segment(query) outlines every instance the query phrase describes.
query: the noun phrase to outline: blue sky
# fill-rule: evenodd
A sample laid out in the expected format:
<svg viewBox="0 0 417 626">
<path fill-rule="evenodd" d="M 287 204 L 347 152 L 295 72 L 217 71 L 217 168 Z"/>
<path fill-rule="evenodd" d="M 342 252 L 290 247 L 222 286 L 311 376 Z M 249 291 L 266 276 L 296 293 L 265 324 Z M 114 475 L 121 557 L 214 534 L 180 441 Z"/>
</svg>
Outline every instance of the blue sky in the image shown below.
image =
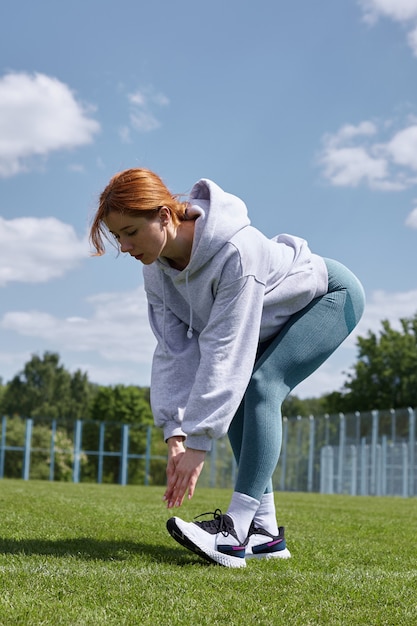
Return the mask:
<svg viewBox="0 0 417 626">
<path fill-rule="evenodd" d="M 0 7 L 0 377 L 7 383 L 35 353 L 58 352 L 66 369 L 86 371 L 92 383 L 148 385 L 154 341 L 149 331 L 140 264 L 110 249 L 103 258 L 92 258 L 87 239 L 88 228 L 101 191 L 115 172 L 130 167 L 147 167 L 158 172 L 174 193 L 187 193 L 198 178 L 210 178 L 245 201 L 253 224 L 270 236 L 286 232 L 306 238 L 314 252 L 340 260 L 358 274 L 367 292 L 367 309 L 356 332 L 319 371 L 294 391 L 299 397 L 316 396 L 340 389 L 357 357 L 355 336 L 380 331 L 382 318 L 397 326 L 399 318 L 413 316 L 417 309 L 417 0 L 298 0 L 284 1 L 212 0 L 209 4 L 190 0 L 139 2 L 135 0 L 74 0 L 70 2 L 3 0 Z"/>
</svg>

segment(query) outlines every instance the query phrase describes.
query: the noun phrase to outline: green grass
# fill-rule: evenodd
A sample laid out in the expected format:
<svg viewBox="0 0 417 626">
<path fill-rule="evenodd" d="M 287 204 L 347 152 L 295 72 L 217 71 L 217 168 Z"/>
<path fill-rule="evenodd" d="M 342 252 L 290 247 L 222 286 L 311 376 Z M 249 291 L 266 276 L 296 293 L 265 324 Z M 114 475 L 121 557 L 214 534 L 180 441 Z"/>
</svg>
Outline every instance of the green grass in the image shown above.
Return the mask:
<svg viewBox="0 0 417 626">
<path fill-rule="evenodd" d="M 174 542 L 166 532 L 165 521 L 171 515 L 162 504 L 162 488 L 15 481 L 4 480 L 0 482 L 0 620 L 1 626 L 26 625 L 147 625 L 152 626 L 281 625 L 394 625 L 405 626 L 417 624 L 417 499 L 371 498 L 293 493 L 276 494 L 280 523 L 286 524 L 288 544 L 294 558 L 287 561 L 249 562 L 245 569 L 230 569 L 210 565 Z M 201 512 L 227 507 L 230 491 L 198 489 L 195 498 L 176 513 L 189 520 Z"/>
</svg>

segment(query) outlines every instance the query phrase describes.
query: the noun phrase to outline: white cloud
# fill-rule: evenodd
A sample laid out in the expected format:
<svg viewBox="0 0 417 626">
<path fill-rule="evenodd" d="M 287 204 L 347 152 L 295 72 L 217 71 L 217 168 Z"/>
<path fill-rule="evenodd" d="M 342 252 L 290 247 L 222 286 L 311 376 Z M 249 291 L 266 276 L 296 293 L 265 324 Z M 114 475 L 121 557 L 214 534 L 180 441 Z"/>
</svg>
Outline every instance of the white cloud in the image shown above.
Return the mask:
<svg viewBox="0 0 417 626">
<path fill-rule="evenodd" d="M 380 17 L 386 18 L 402 24 L 407 28 L 411 28 L 407 36 L 407 40 L 415 56 L 417 56 L 417 0 L 357 0 L 363 11 L 364 21 L 372 25 L 376 23 Z"/>
<path fill-rule="evenodd" d="M 104 293 L 93 296 L 88 299 L 94 310 L 91 318 L 71 317 L 61 319 L 40 311 L 13 311 L 6 313 L 0 321 L 0 328 L 23 336 L 36 338 L 45 341 L 56 351 L 92 352 L 113 365 L 116 361 L 120 363 L 150 364 L 152 357 L 155 341 L 148 324 L 146 297 L 143 288 L 125 293 Z"/>
<path fill-rule="evenodd" d="M 54 151 L 74 148 L 92 142 L 94 136 L 100 129 L 99 123 L 89 116 L 90 111 L 77 101 L 69 87 L 55 78 L 38 73 L 33 75 L 25 73 L 9 73 L 0 78 L 0 177 L 7 177 L 29 169 L 29 159 L 38 156 L 45 156 Z"/>
<path fill-rule="evenodd" d="M 153 110 L 156 107 L 163 107 L 169 105 L 169 100 L 164 94 L 156 92 L 151 88 L 146 88 L 135 92 L 128 95 L 128 99 L 130 111 L 130 124 L 134 130 L 144 133 L 153 131 L 160 127 L 160 123 Z M 124 140 L 126 140 L 126 128 L 122 133 L 122 139 L 124 133 Z"/>
<path fill-rule="evenodd" d="M 85 258 L 89 257 L 89 250 L 87 240 L 78 238 L 72 226 L 64 223 L 53 217 L 45 218 L 36 218 L 28 217 L 6 220 L 0 217 L 0 287 L 4 286 L 11 282 L 37 283 L 44 282 L 61 276 L 78 265 Z"/>
<path fill-rule="evenodd" d="M 386 144 L 385 149 L 387 153 L 391 156 L 394 163 L 404 166 L 417 171 L 417 125 L 413 125 L 396 133 L 392 139 Z"/>
<path fill-rule="evenodd" d="M 373 23 L 380 17 L 387 17 L 399 22 L 403 22 L 415 19 L 417 20 L 417 0 L 359 0 L 359 3 L 364 12 L 364 18 L 368 21 Z"/>
<path fill-rule="evenodd" d="M 416 206 L 407 217 L 405 224 L 410 228 L 412 228 L 417 229 L 417 208 Z"/>
<path fill-rule="evenodd" d="M 324 169 L 324 175 L 334 186 L 350 186 L 355 187 L 363 182 L 367 182 L 370 187 L 376 188 L 387 178 L 387 162 L 383 159 L 373 157 L 362 147 L 331 148 L 327 147 L 324 151 L 321 157 L 321 163 Z"/>
<path fill-rule="evenodd" d="M 353 339 L 358 335 L 366 335 L 369 329 L 378 334 L 381 329 L 381 320 L 388 320 L 393 328 L 400 330 L 401 326 L 399 320 L 402 318 L 408 318 L 413 317 L 417 312 L 417 290 L 413 290 L 406 292 L 389 293 L 383 290 L 377 290 L 368 295 L 364 314 L 357 328 L 353 334 Z"/>
<path fill-rule="evenodd" d="M 364 121 L 357 126 L 347 125 L 341 127 L 335 134 L 326 134 L 322 139 L 323 147 L 318 157 L 318 163 L 322 167 L 323 175 L 332 185 L 355 187 L 363 183 L 373 189 L 392 191 L 404 190 L 417 184 L 415 173 L 417 169 L 417 125 L 413 123 L 396 132 L 384 142 L 380 135 L 391 127 L 388 123 L 377 126 L 374 122 Z"/>
<path fill-rule="evenodd" d="M 414 28 L 408 33 L 407 38 L 408 43 L 412 50 L 413 50 L 414 56 L 417 56 L 417 26 Z"/>
</svg>

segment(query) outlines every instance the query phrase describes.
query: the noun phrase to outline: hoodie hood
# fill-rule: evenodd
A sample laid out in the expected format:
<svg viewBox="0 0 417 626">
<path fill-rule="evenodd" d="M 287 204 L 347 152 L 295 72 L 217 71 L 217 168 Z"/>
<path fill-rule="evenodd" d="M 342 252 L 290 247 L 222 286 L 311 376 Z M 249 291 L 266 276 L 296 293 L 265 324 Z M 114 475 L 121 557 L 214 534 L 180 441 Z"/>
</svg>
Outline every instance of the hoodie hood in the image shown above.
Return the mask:
<svg viewBox="0 0 417 626">
<path fill-rule="evenodd" d="M 164 311 L 166 306 L 165 297 L 165 283 L 164 275 L 169 276 L 175 284 L 185 283 L 186 297 L 189 308 L 189 318 L 187 336 L 190 340 L 193 335 L 193 304 L 189 289 L 189 279 L 210 262 L 227 243 L 240 231 L 250 225 L 247 208 L 244 202 L 235 195 L 225 192 L 215 183 L 208 179 L 200 179 L 192 188 L 189 198 L 189 205 L 186 211 L 186 219 L 195 219 L 195 226 L 193 243 L 190 260 L 186 268 L 180 272 L 170 267 L 166 260 L 162 258 L 157 259 L 155 264 L 162 272 L 162 286 Z M 165 346 L 165 335 L 163 342 Z M 146 268 L 143 273 L 146 275 Z"/>
<path fill-rule="evenodd" d="M 200 215 L 202 219 L 197 219 L 195 228 L 194 239 L 190 262 L 186 269 L 191 275 L 213 258 L 228 241 L 242 229 L 250 225 L 246 204 L 239 198 L 222 190 L 218 185 L 207 179 L 201 179 L 193 187 L 190 194 L 190 207 L 187 212 L 190 218 Z"/>
</svg>

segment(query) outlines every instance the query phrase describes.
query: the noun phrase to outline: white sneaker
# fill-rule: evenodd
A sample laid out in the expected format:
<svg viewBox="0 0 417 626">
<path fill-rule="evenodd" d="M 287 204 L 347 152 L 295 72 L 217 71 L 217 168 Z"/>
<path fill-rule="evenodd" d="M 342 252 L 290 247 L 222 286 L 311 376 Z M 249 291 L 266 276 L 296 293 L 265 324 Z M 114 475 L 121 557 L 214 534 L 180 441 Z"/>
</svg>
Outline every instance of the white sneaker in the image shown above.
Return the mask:
<svg viewBox="0 0 417 626">
<path fill-rule="evenodd" d="M 253 521 L 252 523 L 246 541 L 246 558 L 268 559 L 275 558 L 282 558 L 286 559 L 291 557 L 290 551 L 286 548 L 285 533 L 284 527 L 279 527 L 279 534 L 274 536 L 265 530 L 254 526 Z"/>
<path fill-rule="evenodd" d="M 188 549 L 209 561 L 226 567 L 237 568 L 246 567 L 245 554 L 245 545 L 242 545 L 235 532 L 233 521 L 228 515 L 222 514 L 218 508 L 214 513 L 210 513 L 215 518 L 207 521 L 188 523 L 177 517 L 170 518 L 167 522 L 167 530 L 176 541 Z"/>
</svg>

